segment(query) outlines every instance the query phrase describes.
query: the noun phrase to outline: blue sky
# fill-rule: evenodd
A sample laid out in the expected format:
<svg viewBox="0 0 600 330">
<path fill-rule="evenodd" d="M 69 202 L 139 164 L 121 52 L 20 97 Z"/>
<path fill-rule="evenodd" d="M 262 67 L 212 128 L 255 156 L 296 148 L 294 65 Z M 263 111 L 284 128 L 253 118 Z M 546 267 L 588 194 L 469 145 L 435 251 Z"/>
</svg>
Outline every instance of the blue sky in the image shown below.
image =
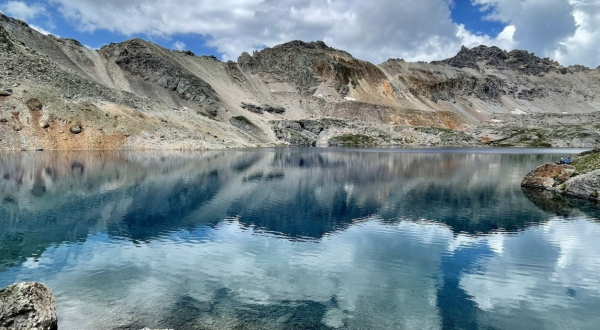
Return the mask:
<svg viewBox="0 0 600 330">
<path fill-rule="evenodd" d="M 368 3 L 358 0 L 222 0 L 218 2 L 206 0 L 181 0 L 176 3 L 166 0 L 56 0 L 38 1 L 0 0 L 0 8 L 4 13 L 24 20 L 39 30 L 62 37 L 73 38 L 92 48 L 137 37 L 149 40 L 171 49 L 179 48 L 188 49 L 199 55 L 215 55 L 224 60 L 235 59 L 244 51 L 251 51 L 297 39 L 306 41 L 323 40 L 331 46 L 349 51 L 356 57 L 378 63 L 390 58 L 403 58 L 410 61 L 443 59 L 455 55 L 463 44 L 470 48 L 480 44 L 495 45 L 508 50 L 516 48 L 532 51 L 541 56 L 549 56 L 567 65 L 576 63 L 595 67 L 600 64 L 600 17 L 600 2 L 592 0 L 377 0 Z"/>
</svg>

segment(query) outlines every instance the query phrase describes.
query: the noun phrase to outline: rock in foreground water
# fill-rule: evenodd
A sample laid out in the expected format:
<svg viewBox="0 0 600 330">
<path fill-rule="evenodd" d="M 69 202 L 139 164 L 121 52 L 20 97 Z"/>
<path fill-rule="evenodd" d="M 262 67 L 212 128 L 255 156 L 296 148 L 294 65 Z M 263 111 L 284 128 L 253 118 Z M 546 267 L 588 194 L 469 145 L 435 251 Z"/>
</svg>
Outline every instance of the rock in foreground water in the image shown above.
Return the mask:
<svg viewBox="0 0 600 330">
<path fill-rule="evenodd" d="M 4 288 L 0 292 L 0 330 L 30 330 L 34 329 L 41 330 L 57 330 L 57 320 L 55 300 L 50 289 L 43 284 L 34 282 L 27 282 L 25 283 L 16 283 Z"/>
</svg>

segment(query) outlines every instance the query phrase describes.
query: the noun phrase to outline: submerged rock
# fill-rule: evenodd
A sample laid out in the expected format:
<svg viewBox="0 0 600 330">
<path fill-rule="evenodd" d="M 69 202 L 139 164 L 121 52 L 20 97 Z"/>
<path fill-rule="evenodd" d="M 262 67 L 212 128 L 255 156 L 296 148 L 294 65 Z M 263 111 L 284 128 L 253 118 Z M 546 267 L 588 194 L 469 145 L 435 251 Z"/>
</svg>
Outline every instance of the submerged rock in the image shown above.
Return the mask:
<svg viewBox="0 0 600 330">
<path fill-rule="evenodd" d="M 525 176 L 521 183 L 521 186 L 526 187 L 552 190 L 555 185 L 561 184 L 568 180 L 572 176 L 575 171 L 575 167 L 570 165 L 560 165 L 553 163 L 547 163 L 540 166 Z"/>
<path fill-rule="evenodd" d="M 29 330 L 33 329 L 44 330 L 57 330 L 57 318 L 55 300 L 50 289 L 43 284 L 34 282 L 27 282 L 25 283 L 16 283 L 4 288 L 0 292 L 0 330 Z"/>
</svg>

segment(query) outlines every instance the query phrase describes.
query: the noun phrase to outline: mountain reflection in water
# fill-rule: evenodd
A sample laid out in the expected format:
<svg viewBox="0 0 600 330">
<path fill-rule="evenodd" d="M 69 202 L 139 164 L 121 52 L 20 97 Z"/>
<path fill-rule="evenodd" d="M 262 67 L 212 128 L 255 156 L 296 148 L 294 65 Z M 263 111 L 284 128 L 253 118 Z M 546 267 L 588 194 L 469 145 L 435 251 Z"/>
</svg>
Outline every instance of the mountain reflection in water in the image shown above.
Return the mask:
<svg viewBox="0 0 600 330">
<path fill-rule="evenodd" d="M 599 207 L 586 202 L 562 199 L 534 191 L 521 191 L 519 184 L 524 174 L 539 165 L 577 150 L 520 150 L 515 153 L 495 153 L 497 149 L 471 150 L 318 149 L 314 148 L 195 152 L 80 152 L 2 153 L 0 159 L 0 287 L 16 281 L 36 280 L 47 283 L 57 296 L 60 329 L 155 328 L 251 328 L 274 329 L 334 328 L 469 329 L 593 329 L 600 319 L 595 313 L 600 304 L 600 242 Z"/>
</svg>

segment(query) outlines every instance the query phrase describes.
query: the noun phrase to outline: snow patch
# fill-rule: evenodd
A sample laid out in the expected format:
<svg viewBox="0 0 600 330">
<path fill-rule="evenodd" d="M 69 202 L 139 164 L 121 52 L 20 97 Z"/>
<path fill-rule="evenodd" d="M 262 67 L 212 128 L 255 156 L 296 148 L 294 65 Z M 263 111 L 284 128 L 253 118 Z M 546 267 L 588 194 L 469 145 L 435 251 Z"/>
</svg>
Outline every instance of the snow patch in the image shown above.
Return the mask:
<svg viewBox="0 0 600 330">
<path fill-rule="evenodd" d="M 344 97 L 345 100 L 350 101 L 356 101 L 356 99 L 354 98 L 348 97 Z"/>
<path fill-rule="evenodd" d="M 491 121 L 496 123 L 500 123 L 504 121 L 496 119 L 495 119 L 492 119 Z"/>
<path fill-rule="evenodd" d="M 510 112 L 513 114 L 518 115 L 524 115 L 528 114 L 526 112 L 519 109 L 514 109 L 516 110 Z"/>
</svg>

